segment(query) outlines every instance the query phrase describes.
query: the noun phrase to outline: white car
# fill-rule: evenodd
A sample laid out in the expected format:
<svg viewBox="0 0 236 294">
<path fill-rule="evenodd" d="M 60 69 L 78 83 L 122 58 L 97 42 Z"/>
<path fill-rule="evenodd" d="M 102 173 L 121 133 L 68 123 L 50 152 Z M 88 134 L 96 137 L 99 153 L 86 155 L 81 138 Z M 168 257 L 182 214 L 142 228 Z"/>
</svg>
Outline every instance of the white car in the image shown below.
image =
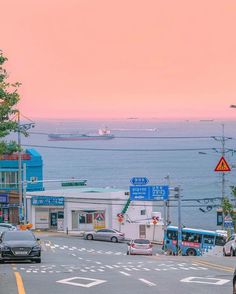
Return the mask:
<svg viewBox="0 0 236 294">
<path fill-rule="evenodd" d="M 236 234 L 233 234 L 232 236 L 227 239 L 225 245 L 223 247 L 223 255 L 226 256 L 235 256 L 236 254 Z"/>
<path fill-rule="evenodd" d="M 145 239 L 135 239 L 128 242 L 127 256 L 128 255 L 134 255 L 138 254 L 147 255 L 152 255 L 153 253 L 153 246 L 149 240 Z"/>
</svg>

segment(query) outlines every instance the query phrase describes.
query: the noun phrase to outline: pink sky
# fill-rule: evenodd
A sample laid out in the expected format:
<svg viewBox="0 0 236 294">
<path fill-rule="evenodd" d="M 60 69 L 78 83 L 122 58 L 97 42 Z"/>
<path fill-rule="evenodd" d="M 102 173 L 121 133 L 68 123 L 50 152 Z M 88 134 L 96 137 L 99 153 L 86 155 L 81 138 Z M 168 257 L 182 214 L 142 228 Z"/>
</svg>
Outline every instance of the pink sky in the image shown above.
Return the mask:
<svg viewBox="0 0 236 294">
<path fill-rule="evenodd" d="M 0 19 L 1 35 L 1 48 L 9 60 L 7 66 L 11 81 L 19 81 L 23 84 L 21 88 L 22 97 L 20 107 L 23 114 L 32 118 L 71 118 L 75 119 L 94 118 L 122 118 L 131 117 L 169 119 L 215 119 L 236 118 L 236 109 L 229 108 L 229 104 L 236 104 L 236 0 L 167 0 L 42 0 L 38 1 L 28 0 L 1 1 L 1 15 Z"/>
</svg>

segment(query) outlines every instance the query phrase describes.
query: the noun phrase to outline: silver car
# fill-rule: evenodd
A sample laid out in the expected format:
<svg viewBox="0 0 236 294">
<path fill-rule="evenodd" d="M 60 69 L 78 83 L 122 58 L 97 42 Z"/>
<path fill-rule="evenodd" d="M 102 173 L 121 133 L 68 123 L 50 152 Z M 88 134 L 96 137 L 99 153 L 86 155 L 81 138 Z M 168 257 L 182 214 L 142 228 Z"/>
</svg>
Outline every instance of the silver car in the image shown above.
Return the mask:
<svg viewBox="0 0 236 294">
<path fill-rule="evenodd" d="M 125 234 L 114 229 L 102 229 L 98 230 L 90 232 L 85 232 L 84 237 L 85 239 L 90 240 L 98 240 L 115 242 L 119 242 L 124 241 L 125 237 Z"/>
<path fill-rule="evenodd" d="M 134 255 L 138 254 L 147 255 L 152 255 L 153 253 L 153 246 L 149 240 L 145 239 L 134 239 L 136 240 L 132 240 L 129 242 L 128 243 L 127 255 Z"/>
<path fill-rule="evenodd" d="M 227 239 L 225 244 L 223 248 L 223 255 L 226 256 L 236 256 L 236 234 L 234 234 Z"/>
<path fill-rule="evenodd" d="M 15 225 L 8 223 L 0 223 L 0 228 L 5 227 L 3 228 L 8 228 L 10 230 L 17 230 L 17 227 Z"/>
</svg>

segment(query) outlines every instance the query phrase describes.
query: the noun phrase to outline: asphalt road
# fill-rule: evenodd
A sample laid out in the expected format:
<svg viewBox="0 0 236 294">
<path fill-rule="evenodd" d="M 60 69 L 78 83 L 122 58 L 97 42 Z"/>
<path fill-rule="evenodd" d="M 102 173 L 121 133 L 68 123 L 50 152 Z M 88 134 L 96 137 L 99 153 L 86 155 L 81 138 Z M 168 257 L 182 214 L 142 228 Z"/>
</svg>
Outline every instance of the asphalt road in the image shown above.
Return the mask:
<svg viewBox="0 0 236 294">
<path fill-rule="evenodd" d="M 89 241 L 76 237 L 56 236 L 52 234 L 40 233 L 42 248 L 42 264 L 26 263 L 17 263 L 13 264 L 9 263 L 0 265 L 0 293 L 3 294 L 46 294 L 50 293 L 63 294 L 75 294 L 93 293 L 98 294 L 111 293 L 115 294 L 128 293 L 142 294 L 155 293 L 196 294 L 223 294 L 232 293 L 232 275 L 236 262 L 236 258 L 232 257 L 188 257 L 166 256 L 159 254 L 158 248 L 155 248 L 155 255 L 151 257 L 143 256 L 126 256 L 127 245 L 123 243 L 116 244 L 108 242 Z"/>
</svg>

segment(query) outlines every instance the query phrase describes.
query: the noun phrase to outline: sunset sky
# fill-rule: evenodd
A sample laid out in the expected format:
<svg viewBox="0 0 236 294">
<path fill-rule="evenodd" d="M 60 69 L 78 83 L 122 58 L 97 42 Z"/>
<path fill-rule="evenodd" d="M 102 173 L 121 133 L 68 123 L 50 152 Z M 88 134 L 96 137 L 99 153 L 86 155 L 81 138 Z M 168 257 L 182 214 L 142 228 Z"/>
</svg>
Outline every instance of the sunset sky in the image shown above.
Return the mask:
<svg viewBox="0 0 236 294">
<path fill-rule="evenodd" d="M 236 109 L 229 108 L 229 104 L 236 104 L 236 0 L 230 0 L 70 0 L 0 0 L 1 14 L 0 18 L 1 38 L 0 47 L 9 60 L 6 66 L 10 76 L 10 81 L 22 81 L 20 109 L 24 115 L 33 118 L 71 118 L 75 119 L 120 118 L 132 117 L 166 119 L 236 119 Z"/>
</svg>

